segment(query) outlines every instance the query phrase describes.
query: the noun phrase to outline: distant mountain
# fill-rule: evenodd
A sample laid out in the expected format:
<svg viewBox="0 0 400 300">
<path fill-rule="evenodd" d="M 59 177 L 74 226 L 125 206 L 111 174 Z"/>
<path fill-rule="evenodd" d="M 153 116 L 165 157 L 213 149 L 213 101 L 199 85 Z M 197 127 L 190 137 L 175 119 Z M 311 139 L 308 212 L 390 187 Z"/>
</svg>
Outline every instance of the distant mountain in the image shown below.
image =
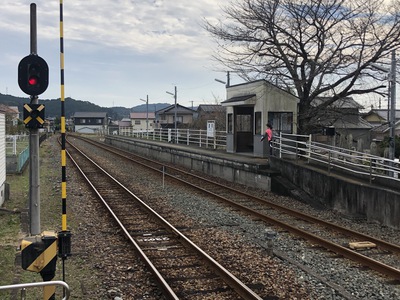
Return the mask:
<svg viewBox="0 0 400 300">
<path fill-rule="evenodd" d="M 132 108 L 118 107 L 107 108 L 99 106 L 88 101 L 76 100 L 69 97 L 65 99 L 65 115 L 67 119 L 72 117 L 75 112 L 107 112 L 109 116 L 114 120 L 120 120 L 123 118 L 128 118 L 131 112 L 146 112 L 146 103 Z M 40 98 L 39 103 L 45 105 L 45 114 L 46 118 L 51 117 L 61 117 L 61 103 L 60 99 L 42 100 Z M 5 95 L 0 93 L 0 104 L 4 104 L 10 106 L 18 106 L 20 112 L 23 113 L 23 105 L 30 102 L 29 97 L 17 97 L 10 95 Z M 170 105 L 166 103 L 149 104 L 149 112 L 162 109 Z"/>
</svg>

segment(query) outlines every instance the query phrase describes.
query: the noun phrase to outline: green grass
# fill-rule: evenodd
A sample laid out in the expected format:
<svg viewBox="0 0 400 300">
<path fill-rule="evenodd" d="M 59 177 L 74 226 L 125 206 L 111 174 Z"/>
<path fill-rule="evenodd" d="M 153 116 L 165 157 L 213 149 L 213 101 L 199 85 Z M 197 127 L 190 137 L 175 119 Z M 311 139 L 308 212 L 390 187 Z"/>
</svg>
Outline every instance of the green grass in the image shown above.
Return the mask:
<svg viewBox="0 0 400 300">
<path fill-rule="evenodd" d="M 61 230 L 61 164 L 55 159 L 61 152 L 55 152 L 49 141 L 45 141 L 40 148 L 40 176 L 41 230 L 57 231 Z M 29 234 L 21 232 L 20 213 L 0 213 L 0 285 L 11 285 L 16 278 L 18 283 L 43 282 L 40 274 L 23 270 L 19 263 L 15 265 L 15 260 L 16 256 L 19 252 L 20 241 Z M 74 254 L 65 261 L 66 271 L 66 282 L 70 286 L 72 299 L 88 299 L 85 290 L 96 290 L 96 271 L 91 266 L 90 257 Z M 23 210 L 28 207 L 29 195 L 29 169 L 26 169 L 23 174 L 17 175 L 7 176 L 6 180 L 10 187 L 10 200 L 5 202 L 4 207 L 9 210 Z M 79 226 L 79 221 L 74 215 L 72 211 L 68 209 L 68 228 L 72 233 L 72 253 L 76 244 L 77 230 Z M 42 292 L 41 288 L 27 289 L 26 296 L 26 300 L 37 299 L 42 299 Z M 62 260 L 58 257 L 56 275 L 54 280 L 62 280 Z M 0 299 L 15 299 L 10 297 L 10 293 L 0 292 Z M 62 299 L 62 289 L 57 286 L 56 293 L 56 299 Z M 70 194 L 66 197 L 71 200 Z"/>
<path fill-rule="evenodd" d="M 0 217 L 0 285 L 8 285 L 13 283 L 15 272 L 15 259 L 18 252 L 19 245 L 19 241 L 22 236 L 20 229 L 20 213 L 1 212 Z M 15 210 L 20 211 L 26 208 L 28 196 L 28 177 L 26 177 L 27 172 L 24 172 L 21 176 L 15 175 L 11 176 L 7 176 L 6 180 L 10 185 L 10 199 L 4 203 L 3 207 L 10 211 L 14 211 Z M 4 293 L 0 293 L 0 298 L 5 300 Z"/>
<path fill-rule="evenodd" d="M 21 266 L 15 264 L 15 260 L 19 250 L 21 239 L 29 235 L 21 231 L 21 213 L 6 213 L 0 213 L 0 285 L 6 285 L 13 284 L 15 279 L 20 282 L 33 282 L 42 281 L 40 274 L 22 270 Z M 58 178 L 62 176 L 56 172 L 57 168 L 46 165 L 54 161 L 51 157 L 55 155 L 44 142 L 40 149 L 40 175 L 41 231 L 48 230 L 58 231 L 59 223 L 61 223 L 61 206 L 60 193 L 58 193 L 60 182 Z M 29 167 L 20 175 L 7 175 L 6 181 L 10 186 L 10 199 L 4 203 L 3 207 L 10 211 L 20 211 L 25 210 L 29 205 Z M 41 292 L 34 293 L 27 291 L 28 299 L 36 299 L 29 297 L 29 294 L 41 294 Z M 6 299 L 5 293 L 0 293 L 0 299 Z M 58 169 L 61 170 L 61 165 Z"/>
</svg>

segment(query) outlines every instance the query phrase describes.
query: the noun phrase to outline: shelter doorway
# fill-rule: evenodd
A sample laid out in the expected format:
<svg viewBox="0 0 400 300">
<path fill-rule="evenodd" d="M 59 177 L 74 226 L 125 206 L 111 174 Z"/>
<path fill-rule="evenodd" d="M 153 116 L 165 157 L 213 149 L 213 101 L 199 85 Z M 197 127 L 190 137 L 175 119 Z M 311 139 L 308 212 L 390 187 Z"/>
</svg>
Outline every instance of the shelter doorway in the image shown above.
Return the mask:
<svg viewBox="0 0 400 300">
<path fill-rule="evenodd" d="M 254 146 L 254 138 L 253 140 L 254 132 L 253 120 L 254 116 L 254 106 L 234 106 L 235 123 L 234 121 L 235 126 L 235 130 L 236 152 L 253 152 Z"/>
</svg>

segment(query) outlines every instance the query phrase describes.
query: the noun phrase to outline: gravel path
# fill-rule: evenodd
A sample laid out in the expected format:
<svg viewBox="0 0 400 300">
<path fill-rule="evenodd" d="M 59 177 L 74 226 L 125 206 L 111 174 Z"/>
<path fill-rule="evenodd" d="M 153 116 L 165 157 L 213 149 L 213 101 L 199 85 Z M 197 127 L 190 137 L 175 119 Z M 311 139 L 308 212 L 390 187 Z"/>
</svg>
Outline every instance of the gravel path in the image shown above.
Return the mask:
<svg viewBox="0 0 400 300">
<path fill-rule="evenodd" d="M 215 243 L 220 243 L 219 247 L 237 248 L 231 255 L 232 260 L 238 259 L 244 262 L 240 276 L 245 276 L 255 281 L 269 282 L 271 286 L 271 295 L 286 299 L 400 299 L 400 285 L 383 278 L 371 271 L 365 270 L 330 253 L 325 252 L 276 228 L 269 228 L 265 223 L 247 218 L 211 201 L 203 196 L 189 191 L 179 190 L 172 184 L 166 184 L 163 190 L 161 181 L 135 172 L 133 168 L 108 157 L 108 163 L 114 165 L 114 169 L 124 175 L 132 188 L 147 190 L 151 201 L 156 205 L 163 205 L 180 213 L 181 218 L 199 225 L 199 234 L 190 237 L 202 247 L 211 249 Z M 134 253 L 125 252 L 124 239 L 120 237 L 119 232 L 107 227 L 108 217 L 72 167 L 68 169 L 69 216 L 74 224 L 73 233 L 73 251 L 75 255 L 67 261 L 71 266 L 72 273 L 67 273 L 67 282 L 79 282 L 76 299 L 134 299 L 161 299 L 160 293 L 151 281 L 151 277 L 143 269 L 143 264 L 135 258 Z M 251 189 L 259 196 L 261 195 L 280 204 L 288 205 L 352 228 L 394 242 L 399 242 L 399 232 L 360 220 L 351 220 L 330 211 L 317 211 L 306 205 L 287 197 L 280 196 L 260 190 Z M 278 232 L 274 244 L 275 257 L 271 258 L 266 255 L 266 229 L 272 229 Z M 89 275 L 79 278 L 79 267 Z M 59 146 L 50 140 L 55 150 Z M 282 285 L 286 282 L 292 282 L 290 286 Z M 263 280 L 258 276 L 263 272 Z"/>
</svg>

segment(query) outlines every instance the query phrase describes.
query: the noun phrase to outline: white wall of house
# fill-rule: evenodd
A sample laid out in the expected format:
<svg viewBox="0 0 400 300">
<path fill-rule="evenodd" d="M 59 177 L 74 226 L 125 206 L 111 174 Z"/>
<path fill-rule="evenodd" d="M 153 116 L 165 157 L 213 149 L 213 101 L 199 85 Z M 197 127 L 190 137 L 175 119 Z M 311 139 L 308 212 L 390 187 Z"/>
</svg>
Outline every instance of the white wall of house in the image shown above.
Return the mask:
<svg viewBox="0 0 400 300">
<path fill-rule="evenodd" d="M 6 165 L 5 138 L 5 115 L 0 113 L 0 206 L 4 203 L 5 197 L 5 191 L 6 171 Z"/>
<path fill-rule="evenodd" d="M 145 119 L 132 119 L 131 122 L 133 131 L 146 131 L 147 127 L 147 120 Z M 154 129 L 154 124 L 153 119 L 149 119 L 148 122 L 148 130 L 151 131 Z"/>
<path fill-rule="evenodd" d="M 75 132 L 82 133 L 96 134 L 99 133 L 104 134 L 106 131 L 107 133 L 107 127 L 103 125 L 75 125 Z"/>
</svg>

